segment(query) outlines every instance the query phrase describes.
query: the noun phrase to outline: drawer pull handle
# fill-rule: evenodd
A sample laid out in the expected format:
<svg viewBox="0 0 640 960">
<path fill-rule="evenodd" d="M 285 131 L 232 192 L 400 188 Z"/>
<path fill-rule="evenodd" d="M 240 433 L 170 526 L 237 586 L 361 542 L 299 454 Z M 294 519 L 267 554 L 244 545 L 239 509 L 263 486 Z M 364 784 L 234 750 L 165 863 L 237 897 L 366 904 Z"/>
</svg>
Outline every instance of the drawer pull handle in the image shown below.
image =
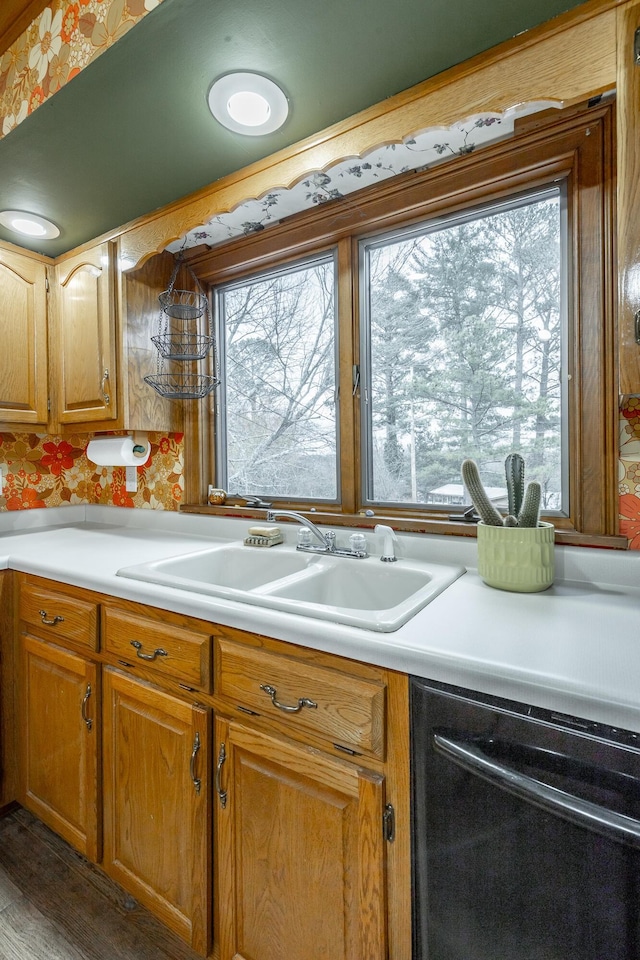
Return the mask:
<svg viewBox="0 0 640 960">
<path fill-rule="evenodd" d="M 105 367 L 101 381 L 101 390 L 103 397 L 105 405 L 108 406 L 110 405 L 110 395 L 106 389 L 107 382 L 109 381 L 109 370 Z"/>
<path fill-rule="evenodd" d="M 158 657 L 167 657 L 168 655 L 167 651 L 162 648 L 157 648 L 150 654 L 146 654 L 142 652 L 142 643 L 136 639 L 129 642 L 136 650 L 136 655 L 137 657 L 146 661 L 153 661 Z"/>
<path fill-rule="evenodd" d="M 201 790 L 201 780 L 195 776 L 195 767 L 197 755 L 200 749 L 201 745 L 199 732 L 196 732 L 191 755 L 190 764 L 190 776 L 195 789 L 196 794 L 199 795 Z"/>
<path fill-rule="evenodd" d="M 52 618 L 48 618 L 45 610 L 40 610 L 39 613 L 41 617 L 41 622 L 46 625 L 50 626 L 54 626 L 61 622 L 64 622 L 64 617 L 56 615 Z"/>
<path fill-rule="evenodd" d="M 264 691 L 270 698 L 273 705 L 282 711 L 288 713 L 297 713 L 304 707 L 315 709 L 317 708 L 317 703 L 307 697 L 300 698 L 295 706 L 283 704 L 277 700 L 277 690 L 273 686 L 266 684 L 261 684 L 260 689 Z"/>
<path fill-rule="evenodd" d="M 87 716 L 87 705 L 92 693 L 91 684 L 87 684 L 86 691 L 82 701 L 81 710 L 81 716 L 87 727 L 88 731 L 91 731 L 93 723 L 93 719 Z"/>
<path fill-rule="evenodd" d="M 225 810 L 227 802 L 227 791 L 222 789 L 221 781 L 222 773 L 222 767 L 226 759 L 226 751 L 224 741 L 220 745 L 216 768 L 215 786 L 221 807 Z"/>
</svg>

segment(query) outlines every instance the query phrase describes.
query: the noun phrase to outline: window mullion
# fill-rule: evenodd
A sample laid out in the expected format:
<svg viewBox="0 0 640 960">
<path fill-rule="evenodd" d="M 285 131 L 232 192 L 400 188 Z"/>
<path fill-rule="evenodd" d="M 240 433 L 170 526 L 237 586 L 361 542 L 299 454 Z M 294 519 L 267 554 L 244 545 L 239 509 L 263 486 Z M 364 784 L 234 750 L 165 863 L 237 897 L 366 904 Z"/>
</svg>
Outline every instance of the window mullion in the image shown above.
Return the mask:
<svg viewBox="0 0 640 960">
<path fill-rule="evenodd" d="M 340 433 L 339 442 L 339 462 L 341 497 L 341 508 L 343 513 L 355 513 L 357 498 L 357 447 L 356 424 L 354 413 L 357 404 L 353 394 L 353 365 L 358 362 L 356 350 L 357 338 L 357 315 L 355 299 L 354 267 L 352 253 L 352 242 L 349 237 L 338 242 L 337 265 L 338 275 L 337 290 L 338 334 L 339 341 L 338 394 Z"/>
</svg>

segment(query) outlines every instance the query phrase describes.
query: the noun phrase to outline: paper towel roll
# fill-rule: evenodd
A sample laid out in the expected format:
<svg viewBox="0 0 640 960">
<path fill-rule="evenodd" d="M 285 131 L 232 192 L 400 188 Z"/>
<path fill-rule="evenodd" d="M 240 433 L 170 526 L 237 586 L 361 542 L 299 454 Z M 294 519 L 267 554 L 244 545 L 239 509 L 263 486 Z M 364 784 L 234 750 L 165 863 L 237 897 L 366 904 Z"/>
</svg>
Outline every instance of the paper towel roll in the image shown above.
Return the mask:
<svg viewBox="0 0 640 960">
<path fill-rule="evenodd" d="M 92 439 L 89 443 L 87 449 L 87 458 L 99 466 L 137 466 L 145 464 L 149 460 L 150 444 L 147 440 L 145 445 L 135 444 L 132 436 L 102 437 Z"/>
</svg>

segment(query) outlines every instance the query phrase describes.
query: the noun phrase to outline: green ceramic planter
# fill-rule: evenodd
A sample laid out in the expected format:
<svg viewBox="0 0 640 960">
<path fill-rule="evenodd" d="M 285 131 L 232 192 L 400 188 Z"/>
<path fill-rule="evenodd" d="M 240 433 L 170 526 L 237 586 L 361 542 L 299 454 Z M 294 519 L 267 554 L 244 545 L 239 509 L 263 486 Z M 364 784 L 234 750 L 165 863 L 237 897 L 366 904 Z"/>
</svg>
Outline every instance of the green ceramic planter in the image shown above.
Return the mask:
<svg viewBox="0 0 640 960">
<path fill-rule="evenodd" d="M 477 527 L 478 571 L 485 583 L 496 588 L 516 592 L 537 592 L 545 590 L 554 582 L 554 526 L 547 522 L 539 522 L 538 527 L 507 527 L 486 525 L 479 521 Z"/>
</svg>

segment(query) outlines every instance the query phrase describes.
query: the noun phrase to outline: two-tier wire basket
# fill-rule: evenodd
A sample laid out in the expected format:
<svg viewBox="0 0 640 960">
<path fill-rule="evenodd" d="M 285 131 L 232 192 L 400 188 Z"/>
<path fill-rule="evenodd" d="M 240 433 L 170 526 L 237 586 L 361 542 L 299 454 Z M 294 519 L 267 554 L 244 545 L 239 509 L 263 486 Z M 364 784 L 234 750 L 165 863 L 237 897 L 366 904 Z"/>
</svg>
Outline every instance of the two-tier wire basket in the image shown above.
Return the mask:
<svg viewBox="0 0 640 960">
<path fill-rule="evenodd" d="M 156 374 L 145 376 L 144 380 L 164 398 L 177 400 L 202 399 L 212 392 L 218 383 L 216 355 L 209 302 L 191 268 L 186 266 L 195 286 L 195 291 L 175 289 L 175 284 L 182 260 L 178 255 L 167 289 L 159 297 L 160 309 L 156 333 L 151 339 L 157 350 L 157 367 Z M 211 366 L 216 375 L 201 373 L 194 369 L 194 364 L 210 356 L 214 359 Z M 188 369 L 175 369 L 175 362 L 191 364 Z M 165 371 L 165 361 L 173 362 L 171 371 Z"/>
</svg>

